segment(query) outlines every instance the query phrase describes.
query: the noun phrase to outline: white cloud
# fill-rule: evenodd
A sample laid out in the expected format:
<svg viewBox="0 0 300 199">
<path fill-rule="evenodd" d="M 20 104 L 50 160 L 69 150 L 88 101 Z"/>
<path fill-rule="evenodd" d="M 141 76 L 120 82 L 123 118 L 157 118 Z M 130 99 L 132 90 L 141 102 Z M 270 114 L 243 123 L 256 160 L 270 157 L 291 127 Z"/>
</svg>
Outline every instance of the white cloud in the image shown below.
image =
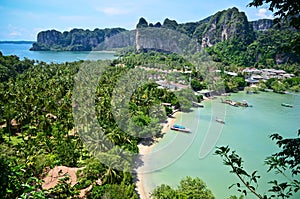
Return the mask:
<svg viewBox="0 0 300 199">
<path fill-rule="evenodd" d="M 129 13 L 129 10 L 126 10 L 115 7 L 107 7 L 105 8 L 97 8 L 96 10 L 105 13 L 103 14 L 112 15 L 121 15 Z"/>
<path fill-rule="evenodd" d="M 257 16 L 261 18 L 265 18 L 272 19 L 273 17 L 273 15 L 272 14 L 268 14 L 268 13 L 267 9 L 263 8 L 260 8 L 256 14 Z"/>
<path fill-rule="evenodd" d="M 8 30 L 7 35 L 10 36 L 8 37 L 13 39 L 18 37 L 22 35 L 22 33 L 21 35 L 22 31 L 21 29 L 10 24 L 8 26 Z"/>
<path fill-rule="evenodd" d="M 15 26 L 11 24 L 8 24 L 7 28 L 4 29 L 4 31 L 1 31 L 1 35 L 2 35 L 4 40 L 33 40 L 34 37 L 33 36 L 29 30 L 25 28 L 20 28 L 22 27 Z"/>
<path fill-rule="evenodd" d="M 9 33 L 9 36 L 14 37 L 23 35 L 19 32 L 17 31 L 13 31 Z"/>
</svg>

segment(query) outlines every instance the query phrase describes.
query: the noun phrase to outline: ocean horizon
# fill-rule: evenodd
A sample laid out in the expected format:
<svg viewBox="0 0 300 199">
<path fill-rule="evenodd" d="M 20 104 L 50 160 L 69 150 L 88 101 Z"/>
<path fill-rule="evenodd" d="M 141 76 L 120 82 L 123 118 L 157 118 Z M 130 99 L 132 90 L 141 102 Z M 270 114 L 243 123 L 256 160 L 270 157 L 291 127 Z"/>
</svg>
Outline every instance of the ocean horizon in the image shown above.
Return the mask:
<svg viewBox="0 0 300 199">
<path fill-rule="evenodd" d="M 19 57 L 21 59 L 27 58 L 33 60 L 43 61 L 47 63 L 58 63 L 71 62 L 83 60 L 111 60 L 115 58 L 115 52 L 111 51 L 29 51 L 30 47 L 31 49 L 32 43 L 24 43 L 24 41 L 18 41 L 21 43 L 17 43 L 10 41 L 6 41 L 8 42 L 3 41 L 2 44 L 0 41 L 0 51 L 1 51 L 3 55 L 15 55 Z"/>
</svg>

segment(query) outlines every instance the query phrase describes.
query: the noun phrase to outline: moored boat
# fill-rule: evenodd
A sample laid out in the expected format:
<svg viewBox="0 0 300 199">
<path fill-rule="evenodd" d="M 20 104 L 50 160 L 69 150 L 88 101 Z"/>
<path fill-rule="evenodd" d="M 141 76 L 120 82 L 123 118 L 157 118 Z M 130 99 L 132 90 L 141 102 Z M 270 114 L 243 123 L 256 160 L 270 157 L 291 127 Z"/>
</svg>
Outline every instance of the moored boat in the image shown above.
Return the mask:
<svg viewBox="0 0 300 199">
<path fill-rule="evenodd" d="M 293 106 L 293 105 L 285 103 L 280 104 L 285 107 L 289 107 L 292 108 Z"/>
<path fill-rule="evenodd" d="M 188 133 L 192 131 L 191 130 L 183 126 L 176 124 L 174 124 L 171 128 L 171 130 L 180 131 L 180 132 L 184 132 Z"/>
<path fill-rule="evenodd" d="M 192 101 L 192 105 L 195 107 L 199 107 L 204 108 L 204 105 L 196 102 Z"/>
<path fill-rule="evenodd" d="M 222 120 L 218 118 L 217 117 L 216 122 L 222 123 L 220 124 L 224 124 L 226 123 Z"/>
</svg>

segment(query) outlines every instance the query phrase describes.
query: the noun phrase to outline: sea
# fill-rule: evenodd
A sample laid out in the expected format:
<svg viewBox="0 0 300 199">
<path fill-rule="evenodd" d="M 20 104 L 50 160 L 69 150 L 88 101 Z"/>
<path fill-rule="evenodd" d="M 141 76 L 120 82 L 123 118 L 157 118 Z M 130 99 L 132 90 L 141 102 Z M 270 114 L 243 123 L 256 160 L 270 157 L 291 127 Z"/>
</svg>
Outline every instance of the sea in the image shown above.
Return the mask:
<svg viewBox="0 0 300 199">
<path fill-rule="evenodd" d="M 242 102 L 241 101 L 245 100 L 253 107 L 235 107 L 221 103 L 221 97 L 211 100 L 203 101 L 204 108 L 198 108 L 188 113 L 182 113 L 176 120 L 177 123 L 191 129 L 191 133 L 178 132 L 170 130 L 165 135 L 153 148 L 150 154 L 146 156 L 142 170 L 145 181 L 145 190 L 147 193 L 152 192 L 155 187 L 162 184 L 168 184 L 175 188 L 179 185 L 180 180 L 187 176 L 198 177 L 204 181 L 217 199 L 225 199 L 233 195 L 239 196 L 243 194 L 239 193 L 236 187 L 228 188 L 235 183 L 241 183 L 235 174 L 230 173 L 230 168 L 224 165 L 222 159 L 218 156 L 214 154 L 216 147 L 228 146 L 244 159 L 244 168 L 250 174 L 256 170 L 259 176 L 257 190 L 262 195 L 267 193 L 271 186 L 268 182 L 276 179 L 280 182 L 287 181 L 283 176 L 272 171 L 268 172 L 268 167 L 265 163 L 265 159 L 272 154 L 280 151 L 275 142 L 270 139 L 270 135 L 276 133 L 281 135 L 285 138 L 296 138 L 300 127 L 300 94 L 278 94 L 270 92 L 262 92 L 258 94 L 247 94 L 243 91 L 224 98 Z M 293 108 L 281 106 L 281 103 L 288 103 L 293 105 Z M 216 118 L 224 120 L 225 124 L 216 123 Z M 300 198 L 300 192 L 290 198 L 296 199 Z M 248 193 L 246 197 L 250 199 L 255 198 L 253 194 Z"/>
<path fill-rule="evenodd" d="M 16 55 L 21 58 L 19 59 L 24 59 L 25 57 L 32 60 L 36 60 L 43 61 L 47 63 L 57 63 L 70 62 L 82 60 L 103 60 L 110 59 L 110 60 L 115 58 L 115 52 L 109 51 L 90 51 L 92 52 L 84 51 L 49 51 L 30 51 L 29 49 L 31 48 L 32 44 L 24 43 L 19 44 L 13 43 L 0 43 L 0 51 L 1 51 L 3 55 Z"/>
<path fill-rule="evenodd" d="M 258 94 L 247 94 L 244 92 L 239 92 L 227 97 L 221 97 L 203 102 L 204 108 L 194 108 L 191 112 L 185 113 L 181 113 L 175 122 L 191 129 L 191 133 L 176 132 L 169 130 L 164 136 L 152 149 L 151 153 L 145 157 L 144 165 L 141 170 L 144 174 L 144 183 L 146 192 L 152 192 L 155 187 L 162 184 L 168 184 L 175 188 L 185 176 L 198 177 L 204 181 L 217 199 L 225 199 L 233 195 L 239 196 L 242 193 L 237 192 L 235 187 L 228 189 L 233 184 L 239 182 L 238 178 L 230 172 L 230 168 L 224 165 L 221 158 L 214 154 L 216 147 L 224 146 L 228 146 L 243 158 L 244 163 L 244 167 L 250 174 L 255 170 L 261 177 L 258 181 L 257 191 L 261 194 L 265 194 L 270 187 L 269 181 L 276 179 L 280 182 L 286 180 L 282 175 L 272 172 L 268 172 L 268 167 L 265 163 L 265 158 L 279 151 L 278 146 L 270 138 L 270 134 L 277 133 L 286 138 L 291 138 L 296 137 L 300 126 L 300 98 L 299 94 L 278 94 L 270 92 L 261 92 Z M 22 59 L 26 58 L 42 61 L 49 63 L 56 63 L 69 62 L 81 60 L 113 59 L 115 56 L 114 52 L 74 52 L 64 51 L 60 52 L 46 51 L 29 51 L 31 44 L 2 44 L 0 46 L 0 51 L 5 55 L 17 55 Z M 239 101 L 245 100 L 253 107 L 235 107 L 221 103 L 221 98 Z M 293 104 L 293 108 L 285 107 L 281 106 L 281 103 Z M 292 199 L 300 199 L 300 192 L 292 197 Z M 251 199 L 255 197 L 249 193 L 245 198 Z M 216 122 L 217 118 L 223 120 L 225 124 Z"/>
</svg>

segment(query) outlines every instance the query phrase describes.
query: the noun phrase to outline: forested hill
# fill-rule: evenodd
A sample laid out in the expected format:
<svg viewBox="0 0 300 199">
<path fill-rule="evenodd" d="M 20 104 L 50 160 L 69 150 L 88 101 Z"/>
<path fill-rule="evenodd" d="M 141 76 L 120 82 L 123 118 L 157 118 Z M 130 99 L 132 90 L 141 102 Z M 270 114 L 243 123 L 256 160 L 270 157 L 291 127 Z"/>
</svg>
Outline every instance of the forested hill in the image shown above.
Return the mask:
<svg viewBox="0 0 300 199">
<path fill-rule="evenodd" d="M 203 47 L 209 47 L 215 44 L 226 40 L 237 39 L 244 41 L 248 43 L 255 39 L 255 31 L 264 31 L 270 29 L 273 25 L 273 21 L 268 19 L 262 19 L 257 21 L 249 22 L 244 12 L 240 12 L 236 7 L 229 9 L 217 12 L 217 13 L 202 20 L 197 22 L 193 22 L 178 24 L 175 20 L 171 20 L 166 18 L 162 25 L 159 21 L 153 25 L 153 23 L 148 23 L 144 18 L 140 18 L 137 28 L 155 27 L 159 27 L 171 29 L 187 35 L 196 40 Z"/>
<path fill-rule="evenodd" d="M 249 22 L 244 12 L 240 12 L 237 8 L 226 9 L 197 22 L 191 22 L 179 24 L 174 20 L 166 18 L 162 24 L 158 22 L 154 24 L 148 22 L 142 17 L 137 24 L 137 28 L 141 28 L 152 27 L 172 29 L 185 34 L 195 39 L 204 47 L 211 46 L 219 42 L 236 38 L 249 42 L 255 38 L 253 38 L 255 30 L 267 30 L 273 26 L 273 20 L 262 20 L 251 22 Z M 74 29 L 68 32 L 66 31 L 62 33 L 55 30 L 49 30 L 38 33 L 37 37 L 37 41 L 30 50 L 65 50 L 76 51 L 83 50 L 88 51 L 93 50 L 102 42 L 108 38 L 122 32 L 127 30 L 120 28 L 114 28 L 112 29 L 95 29 L 94 31 L 78 29 Z M 136 41 L 129 36 L 127 40 L 123 38 L 118 41 L 118 47 L 134 45 Z"/>
</svg>

